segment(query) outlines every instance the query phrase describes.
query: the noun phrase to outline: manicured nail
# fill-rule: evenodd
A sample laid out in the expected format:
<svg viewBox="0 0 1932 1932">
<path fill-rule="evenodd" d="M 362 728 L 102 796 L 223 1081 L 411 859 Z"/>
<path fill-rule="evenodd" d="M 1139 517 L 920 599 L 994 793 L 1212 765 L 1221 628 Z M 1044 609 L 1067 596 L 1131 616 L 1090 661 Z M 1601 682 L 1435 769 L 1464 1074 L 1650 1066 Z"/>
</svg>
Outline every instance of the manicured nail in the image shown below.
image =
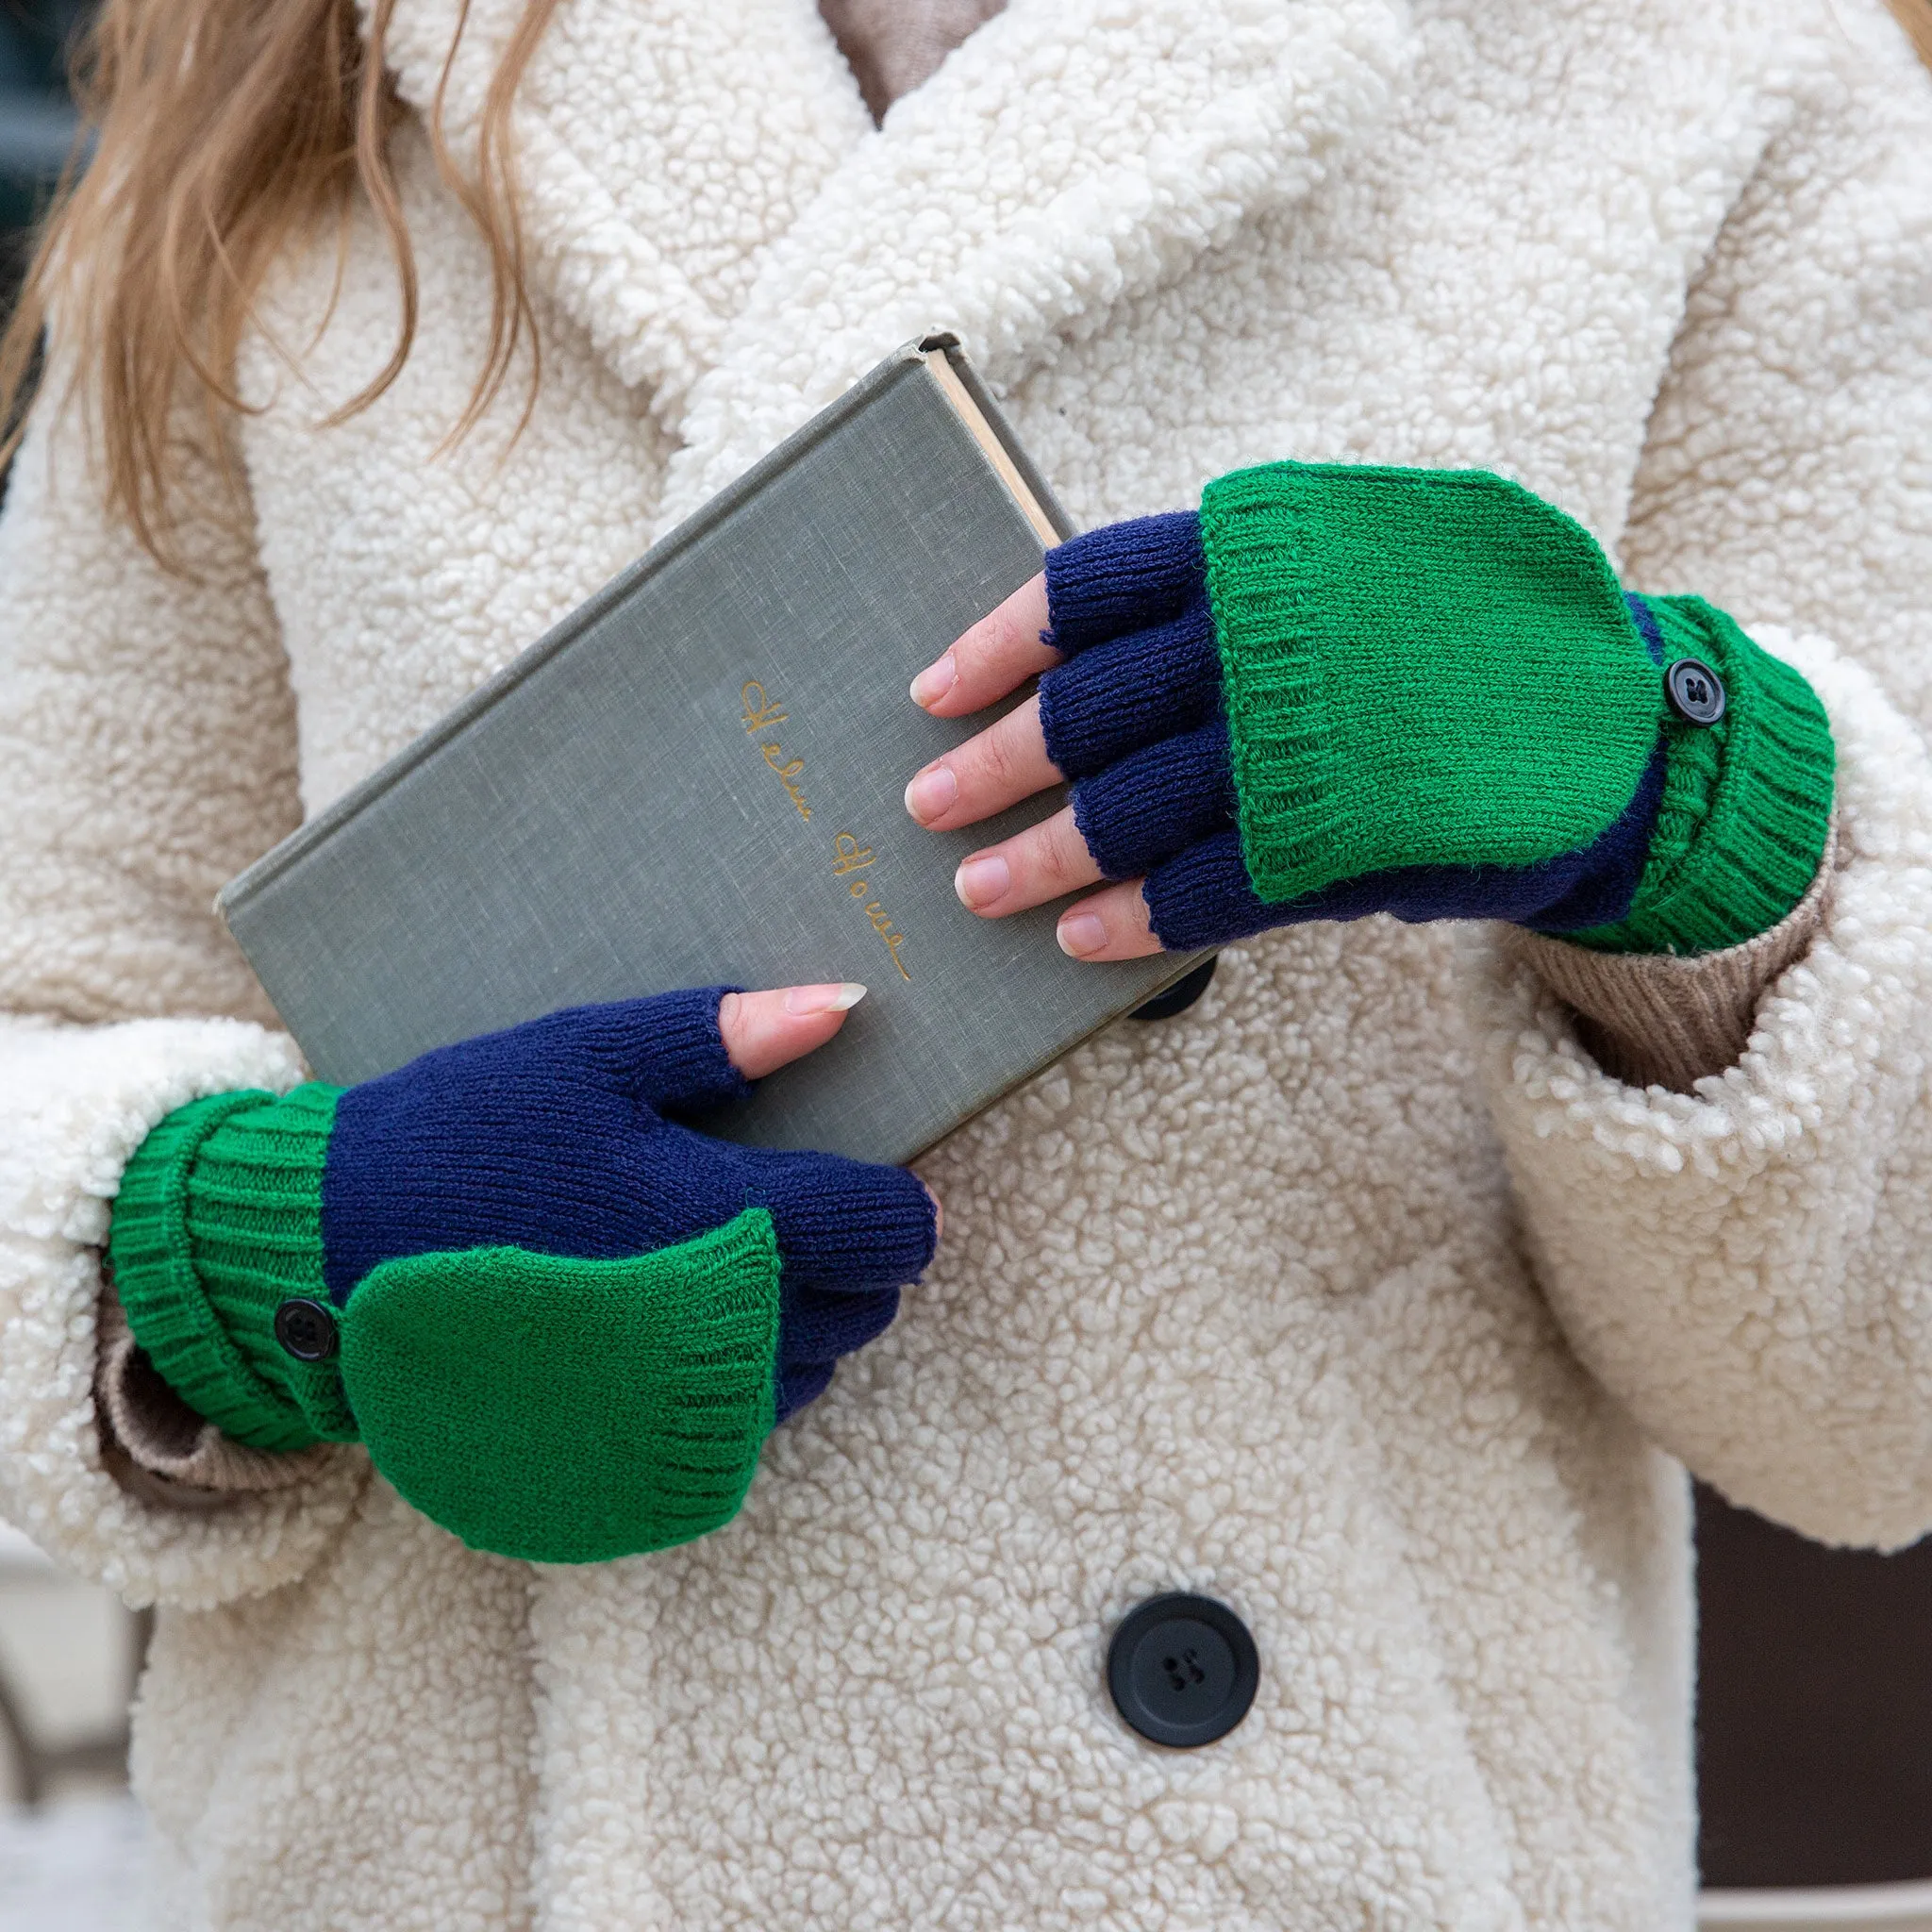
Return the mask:
<svg viewBox="0 0 1932 1932">
<path fill-rule="evenodd" d="M 928 708 L 946 694 L 956 683 L 958 675 L 954 652 L 949 648 L 941 658 L 921 672 L 909 686 L 909 694 L 913 702 L 923 708 Z"/>
<path fill-rule="evenodd" d="M 1071 957 L 1077 958 L 1087 958 L 1102 949 L 1107 944 L 1108 933 L 1103 920 L 1095 914 L 1076 911 L 1064 916 L 1057 926 L 1057 940 L 1062 950 Z"/>
<path fill-rule="evenodd" d="M 996 856 L 972 858 L 962 863 L 956 874 L 955 886 L 958 896 L 969 909 L 977 909 L 1005 896 L 1010 887 L 1010 872 L 1007 859 Z"/>
<path fill-rule="evenodd" d="M 957 778 L 951 769 L 941 763 L 934 763 L 917 774 L 908 785 L 905 794 L 905 806 L 909 814 L 922 824 L 929 824 L 944 813 L 956 801 L 958 790 Z"/>
<path fill-rule="evenodd" d="M 788 1015 L 803 1017 L 849 1010 L 866 996 L 868 989 L 861 983 L 831 983 L 791 988 L 787 992 L 784 1008 Z"/>
</svg>

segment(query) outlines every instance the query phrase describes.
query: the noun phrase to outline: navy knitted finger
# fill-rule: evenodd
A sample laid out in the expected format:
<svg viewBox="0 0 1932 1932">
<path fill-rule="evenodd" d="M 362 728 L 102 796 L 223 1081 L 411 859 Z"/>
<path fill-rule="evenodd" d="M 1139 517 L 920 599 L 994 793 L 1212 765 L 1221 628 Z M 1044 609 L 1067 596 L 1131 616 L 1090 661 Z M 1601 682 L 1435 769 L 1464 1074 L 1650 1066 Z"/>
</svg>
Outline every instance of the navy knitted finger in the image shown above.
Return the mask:
<svg viewBox="0 0 1932 1932">
<path fill-rule="evenodd" d="M 871 1341 L 891 1324 L 900 1305 L 900 1288 L 846 1292 L 822 1289 L 792 1289 L 782 1292 L 781 1362 L 796 1364 L 833 1360 Z"/>
<path fill-rule="evenodd" d="M 774 1224 L 787 1283 L 795 1289 L 877 1290 L 899 1287 L 915 1279 L 930 1261 L 937 1243 L 934 1201 L 910 1171 L 822 1155 L 745 1148 L 734 1150 L 748 1202 L 769 1208 Z"/>
<path fill-rule="evenodd" d="M 1120 758 L 1174 733 L 1186 731 L 1217 714 L 1221 704 L 1221 668 L 1211 615 L 1204 594 L 1161 625 L 1111 640 L 1047 673 L 1040 683 L 1040 715 L 1048 756 L 1065 778 L 1078 779 L 1098 772 Z"/>
<path fill-rule="evenodd" d="M 514 1040 L 518 1059 L 525 1064 L 533 1047 L 558 1055 L 558 1072 L 574 1068 L 604 1086 L 667 1114 L 696 1111 L 750 1096 L 752 1086 L 730 1063 L 720 1032 L 718 1016 L 722 997 L 741 988 L 718 986 L 677 991 L 638 999 L 562 1009 L 491 1039 Z M 464 1044 L 473 1055 L 485 1041 L 474 1041 Z"/>
<path fill-rule="evenodd" d="M 1143 890 L 1153 931 L 1168 950 L 1191 950 L 1216 943 L 1215 935 L 1241 939 L 1274 926 L 1322 920 L 1349 921 L 1383 911 L 1409 923 L 1476 919 L 1507 921 L 1555 933 L 1580 930 L 1624 916 L 1638 887 L 1662 800 L 1666 771 L 1665 753 L 1657 751 L 1625 809 L 1591 844 L 1529 866 L 1416 866 L 1360 874 L 1274 906 L 1256 896 L 1244 866 L 1237 829 L 1211 836 L 1150 873 Z"/>
<path fill-rule="evenodd" d="M 1267 905 L 1255 892 L 1243 862 L 1239 830 L 1231 828 L 1205 839 L 1148 873 L 1142 890 L 1153 932 L 1167 951 L 1187 951 L 1217 946 L 1233 940 L 1249 937 L 1283 923 L 1283 907 Z"/>
<path fill-rule="evenodd" d="M 1235 824 L 1236 800 L 1228 760 L 1228 734 L 1224 721 L 1217 719 L 1191 731 L 1151 744 L 1074 785 L 1072 799 L 1075 823 L 1103 875 L 1110 879 L 1137 878 L 1198 841 Z"/>
<path fill-rule="evenodd" d="M 788 1364 L 781 1360 L 774 1373 L 775 1421 L 781 1423 L 824 1393 L 833 1379 L 836 1363 L 828 1361 Z"/>
<path fill-rule="evenodd" d="M 846 1294 L 819 1290 L 799 1290 L 781 1285 L 781 1318 L 775 1388 L 778 1421 L 814 1398 L 828 1384 L 836 1360 L 875 1340 L 895 1319 L 901 1303 L 898 1288 Z"/>
<path fill-rule="evenodd" d="M 1197 514 L 1187 510 L 1120 522 L 1079 536 L 1047 553 L 1044 567 L 1049 608 L 1047 641 L 1068 658 L 1124 633 L 1175 617 L 1205 588 L 1206 569 Z"/>
</svg>

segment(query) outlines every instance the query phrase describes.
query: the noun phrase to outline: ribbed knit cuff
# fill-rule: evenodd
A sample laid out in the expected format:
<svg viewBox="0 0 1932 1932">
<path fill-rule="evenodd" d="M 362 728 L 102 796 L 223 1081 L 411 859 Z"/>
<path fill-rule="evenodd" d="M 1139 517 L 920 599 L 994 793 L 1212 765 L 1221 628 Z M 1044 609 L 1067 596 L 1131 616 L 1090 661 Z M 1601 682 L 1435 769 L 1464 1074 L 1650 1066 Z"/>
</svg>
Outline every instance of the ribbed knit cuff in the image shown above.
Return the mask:
<svg viewBox="0 0 1932 1932">
<path fill-rule="evenodd" d="M 1596 543 L 1574 521 L 1515 484 L 1487 474 L 1280 463 L 1221 477 L 1205 491 L 1199 521 L 1219 646 L 1244 868 L 1259 899 L 1283 904 L 1343 879 L 1417 867 L 1528 867 L 1589 847 L 1632 802 L 1653 754 L 1662 701 L 1657 676 L 1619 586 Z"/>
<path fill-rule="evenodd" d="M 1630 912 L 1617 924 L 1571 934 L 1574 942 L 1601 951 L 1697 955 L 1737 947 L 1777 926 L 1805 897 L 1817 875 L 1830 837 L 1836 750 L 1823 706 L 1801 675 L 1757 645 L 1728 615 L 1697 598 L 1642 598 L 1663 639 L 1665 663 L 1694 656 L 1713 665 L 1728 695 L 1724 716 L 1715 726 L 1702 727 L 1671 718 L 1664 724 L 1669 758 L 1664 794 L 1649 855 Z"/>
<path fill-rule="evenodd" d="M 355 1440 L 356 1431 L 332 1364 L 298 1364 L 275 1341 L 275 1310 L 288 1295 L 323 1296 L 320 1183 L 339 1090 L 310 1084 L 282 1099 L 258 1091 L 216 1095 L 178 1109 L 155 1127 L 126 1168 L 115 1207 L 108 1248 L 116 1287 L 133 1334 L 159 1374 L 190 1407 L 237 1441 L 275 1453 L 306 1447 L 321 1440 Z"/>
</svg>

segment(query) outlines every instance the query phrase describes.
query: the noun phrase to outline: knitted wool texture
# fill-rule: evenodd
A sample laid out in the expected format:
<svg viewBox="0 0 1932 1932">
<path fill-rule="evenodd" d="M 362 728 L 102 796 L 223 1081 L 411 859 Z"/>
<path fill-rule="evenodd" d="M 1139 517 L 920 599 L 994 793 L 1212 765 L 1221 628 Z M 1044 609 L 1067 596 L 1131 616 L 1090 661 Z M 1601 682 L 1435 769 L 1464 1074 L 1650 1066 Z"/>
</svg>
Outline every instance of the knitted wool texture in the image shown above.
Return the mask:
<svg viewBox="0 0 1932 1932">
<path fill-rule="evenodd" d="M 119 1297 L 136 1338 L 164 1379 L 192 1407 L 238 1441 L 276 1453 L 357 1435 L 333 1365 L 300 1363 L 284 1352 L 273 1335 L 275 1311 L 288 1296 L 323 1296 L 321 1200 L 324 1167 L 340 1089 L 308 1084 L 281 1100 L 260 1090 L 221 1093 L 191 1104 L 169 1115 L 152 1131 L 125 1173 L 111 1224 L 109 1249 Z"/>
<path fill-rule="evenodd" d="M 1583 937 L 1603 949 L 1708 951 L 1741 942 L 1785 915 L 1808 887 L 1828 836 L 1834 752 L 1822 708 L 1800 676 L 1757 649 L 1730 620 L 1693 600 L 1625 600 L 1595 542 L 1573 521 L 1521 488 L 1489 475 L 1281 464 L 1223 477 L 1206 491 L 1201 514 L 1155 517 L 1090 533 L 1048 557 L 1051 639 L 1069 660 L 1043 679 L 1040 706 L 1050 756 L 1074 783 L 1074 819 L 1108 877 L 1142 877 L 1155 932 L 1171 948 L 1212 945 L 1285 923 L 1389 911 L 1407 919 L 1494 918 Z M 1730 714 L 1714 731 L 1681 723 L 1664 704 L 1661 667 L 1689 654 L 1709 658 L 1730 688 Z"/>
<path fill-rule="evenodd" d="M 1729 616 L 1695 597 L 1629 599 L 1646 641 L 1664 663 L 1695 657 L 1714 667 L 1729 694 L 1725 713 L 1716 725 L 1703 729 L 1667 715 L 1668 774 L 1647 862 L 1629 913 L 1621 922 L 1571 934 L 1578 942 L 1603 951 L 1697 953 L 1722 950 L 1775 927 L 1809 889 L 1828 837 L 1835 781 L 1835 749 L 1818 700 L 1799 673 L 1757 647 Z"/>
<path fill-rule="evenodd" d="M 403 1494 L 475 1547 L 554 1561 L 590 1560 L 687 1540 L 734 1514 L 772 1422 L 824 1391 L 837 1358 L 881 1332 L 933 1250 L 931 1200 L 909 1174 L 829 1157 L 732 1147 L 664 1118 L 661 1109 L 699 1109 L 748 1091 L 717 1039 L 718 989 L 565 1012 L 425 1056 L 397 1073 L 355 1088 L 217 1095 L 168 1115 L 129 1163 L 110 1234 L 110 1257 L 133 1333 L 175 1391 L 238 1441 L 275 1450 L 358 1436 Z M 274 1335 L 275 1311 L 290 1294 L 329 1301 L 341 1311 L 340 1359 L 306 1365 L 286 1355 Z"/>
<path fill-rule="evenodd" d="M 595 1561 L 674 1545 L 711 1531 L 736 1515 L 774 1418 L 772 1364 L 777 1342 L 779 1257 L 770 1213 L 751 1208 L 722 1228 L 669 1250 L 621 1261 L 574 1261 L 505 1247 L 395 1260 L 377 1268 L 351 1299 L 342 1325 L 342 1379 L 374 1461 L 412 1506 L 499 1555 L 541 1560 Z M 549 1476 L 503 1484 L 505 1469 Z"/>
</svg>

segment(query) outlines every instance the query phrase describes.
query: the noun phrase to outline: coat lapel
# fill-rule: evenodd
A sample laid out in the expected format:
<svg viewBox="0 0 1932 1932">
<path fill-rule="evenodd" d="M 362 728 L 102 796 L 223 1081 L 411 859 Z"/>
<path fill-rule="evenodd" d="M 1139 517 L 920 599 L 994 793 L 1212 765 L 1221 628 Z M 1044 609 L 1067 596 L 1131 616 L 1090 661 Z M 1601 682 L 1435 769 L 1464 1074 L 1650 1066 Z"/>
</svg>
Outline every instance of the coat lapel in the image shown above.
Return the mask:
<svg viewBox="0 0 1932 1932">
<path fill-rule="evenodd" d="M 538 280 L 626 383 L 648 386 L 655 416 L 685 443 L 673 465 L 662 526 L 694 508 L 902 340 L 940 326 L 955 330 L 994 383 L 1010 386 L 1067 339 L 1102 328 L 1112 307 L 1174 280 L 1247 219 L 1298 200 L 1387 109 L 1410 48 L 1405 0 L 1013 0 L 874 127 L 813 0 L 565 0 L 535 55 L 514 113 L 522 200 Z M 459 158 L 471 151 L 486 89 L 525 0 L 474 0 L 445 91 L 444 121 Z M 402 95 L 427 117 L 462 0 L 398 0 L 389 51 Z"/>
<path fill-rule="evenodd" d="M 762 256 L 812 199 L 841 160 L 874 130 L 854 78 L 810 0 L 565 0 L 538 46 L 513 109 L 521 209 L 536 283 L 586 330 L 595 349 L 627 384 L 648 386 L 658 420 L 673 428 L 695 378 L 717 359 L 727 327 L 745 303 Z M 484 96 L 526 0 L 473 0 L 458 41 L 462 0 L 397 0 L 387 52 L 402 98 L 428 121 L 452 41 L 458 42 L 443 95 L 444 128 L 459 163 L 472 166 Z"/>
<path fill-rule="evenodd" d="M 1404 0 L 1018 0 L 973 35 L 924 86 L 895 105 L 878 134 L 855 143 L 792 227 L 770 248 L 717 365 L 692 390 L 658 527 L 669 528 L 903 340 L 941 326 L 956 332 L 995 387 L 1010 387 L 1065 339 L 1098 331 L 1115 306 L 1171 282 L 1249 218 L 1299 200 L 1388 109 L 1411 47 Z"/>
</svg>

